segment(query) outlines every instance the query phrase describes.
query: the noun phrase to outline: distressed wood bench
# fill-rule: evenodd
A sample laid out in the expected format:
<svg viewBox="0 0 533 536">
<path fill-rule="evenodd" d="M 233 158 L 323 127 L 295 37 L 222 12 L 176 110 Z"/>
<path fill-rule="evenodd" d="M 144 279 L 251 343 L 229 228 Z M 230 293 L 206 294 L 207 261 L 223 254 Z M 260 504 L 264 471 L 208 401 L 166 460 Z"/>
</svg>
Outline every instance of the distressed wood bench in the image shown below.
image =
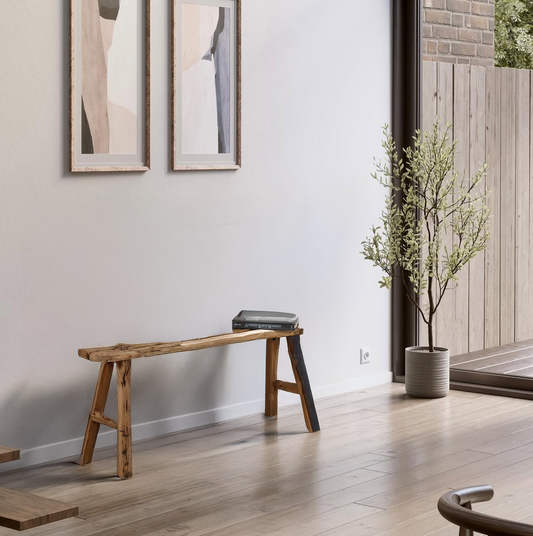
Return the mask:
<svg viewBox="0 0 533 536">
<path fill-rule="evenodd" d="M 198 339 L 166 343 L 118 344 L 114 346 L 80 349 L 77 354 L 82 358 L 101 364 L 93 402 L 89 416 L 80 459 L 80 465 L 91 464 L 100 424 L 117 430 L 117 474 L 122 479 L 132 478 L 131 385 L 131 363 L 133 359 L 206 349 L 258 340 L 266 340 L 266 367 L 265 412 L 266 416 L 276 416 L 278 412 L 278 391 L 283 390 L 300 396 L 306 426 L 309 432 L 315 432 L 320 430 L 318 418 L 307 373 L 300 341 L 304 329 L 300 328 L 292 331 L 246 330 Z M 295 379 L 294 383 L 277 380 L 278 357 L 281 338 L 286 338 L 289 355 Z M 110 384 L 115 364 L 117 368 L 117 422 L 104 415 Z"/>
</svg>

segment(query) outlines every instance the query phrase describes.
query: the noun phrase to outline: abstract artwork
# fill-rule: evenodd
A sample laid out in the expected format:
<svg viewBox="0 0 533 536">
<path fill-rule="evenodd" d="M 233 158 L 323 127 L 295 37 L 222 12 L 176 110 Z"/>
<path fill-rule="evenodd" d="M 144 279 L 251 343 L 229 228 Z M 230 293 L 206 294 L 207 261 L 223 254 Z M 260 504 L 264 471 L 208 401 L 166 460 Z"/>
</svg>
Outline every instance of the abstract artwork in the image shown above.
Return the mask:
<svg viewBox="0 0 533 536">
<path fill-rule="evenodd" d="M 240 0 L 174 0 L 174 27 L 173 44 L 174 48 L 173 91 L 174 124 L 173 133 L 174 170 L 236 169 L 240 168 Z"/>
<path fill-rule="evenodd" d="M 149 165 L 149 0 L 71 0 L 71 171 L 145 171 Z"/>
</svg>

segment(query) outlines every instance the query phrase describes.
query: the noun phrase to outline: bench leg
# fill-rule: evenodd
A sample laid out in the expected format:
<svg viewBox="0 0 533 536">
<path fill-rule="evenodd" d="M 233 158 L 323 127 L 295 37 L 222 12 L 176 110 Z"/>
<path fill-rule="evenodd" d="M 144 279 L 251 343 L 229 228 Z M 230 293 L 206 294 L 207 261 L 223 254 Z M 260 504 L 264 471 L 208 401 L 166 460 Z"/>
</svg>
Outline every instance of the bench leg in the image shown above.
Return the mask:
<svg viewBox="0 0 533 536">
<path fill-rule="evenodd" d="M 131 421 L 131 360 L 117 362 L 117 471 L 119 478 L 124 479 L 131 478 L 133 474 L 132 467 L 132 444 Z"/>
<path fill-rule="evenodd" d="M 98 414 L 103 414 L 104 412 L 114 367 L 114 363 L 101 363 L 99 374 L 92 406 L 88 421 L 81 454 L 80 459 L 80 464 L 84 465 L 92 462 L 93 455 L 100 426 L 100 423 L 93 420 L 93 415 Z"/>
<path fill-rule="evenodd" d="M 296 382 L 300 395 L 306 425 L 309 432 L 316 432 L 320 430 L 320 427 L 312 393 L 307 373 L 300 341 L 300 335 L 287 337 L 288 350 Z"/>
<path fill-rule="evenodd" d="M 266 374 L 265 397 L 265 416 L 276 416 L 278 413 L 278 390 L 275 384 L 277 380 L 278 361 L 280 342 L 280 338 L 266 339 Z"/>
</svg>

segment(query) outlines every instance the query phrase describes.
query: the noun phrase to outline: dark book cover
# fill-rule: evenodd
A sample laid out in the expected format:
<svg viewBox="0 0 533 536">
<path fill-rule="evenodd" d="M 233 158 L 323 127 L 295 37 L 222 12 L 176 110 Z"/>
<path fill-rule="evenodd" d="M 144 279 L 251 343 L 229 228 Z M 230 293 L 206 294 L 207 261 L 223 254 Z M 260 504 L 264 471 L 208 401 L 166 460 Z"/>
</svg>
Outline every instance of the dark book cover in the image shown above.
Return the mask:
<svg viewBox="0 0 533 536">
<path fill-rule="evenodd" d="M 288 313 L 268 311 L 261 311 L 243 310 L 232 320 L 232 329 L 258 329 L 291 331 L 297 328 L 299 324 L 299 320 L 298 316 L 292 313 Z"/>
</svg>

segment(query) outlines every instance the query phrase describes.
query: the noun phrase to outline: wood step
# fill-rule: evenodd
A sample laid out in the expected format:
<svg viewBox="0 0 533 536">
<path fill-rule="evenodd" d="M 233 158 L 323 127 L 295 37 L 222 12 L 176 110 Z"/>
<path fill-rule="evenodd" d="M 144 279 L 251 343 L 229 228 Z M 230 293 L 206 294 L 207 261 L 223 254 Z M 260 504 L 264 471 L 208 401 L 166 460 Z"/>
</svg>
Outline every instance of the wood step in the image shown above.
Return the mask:
<svg viewBox="0 0 533 536">
<path fill-rule="evenodd" d="M 4 463 L 12 461 L 19 460 L 20 458 L 20 450 L 7 447 L 3 446 L 0 445 L 0 463 Z"/>
<path fill-rule="evenodd" d="M 61 520 L 79 515 L 79 508 L 54 500 L 23 492 L 0 488 L 0 526 L 20 531 Z"/>
</svg>

